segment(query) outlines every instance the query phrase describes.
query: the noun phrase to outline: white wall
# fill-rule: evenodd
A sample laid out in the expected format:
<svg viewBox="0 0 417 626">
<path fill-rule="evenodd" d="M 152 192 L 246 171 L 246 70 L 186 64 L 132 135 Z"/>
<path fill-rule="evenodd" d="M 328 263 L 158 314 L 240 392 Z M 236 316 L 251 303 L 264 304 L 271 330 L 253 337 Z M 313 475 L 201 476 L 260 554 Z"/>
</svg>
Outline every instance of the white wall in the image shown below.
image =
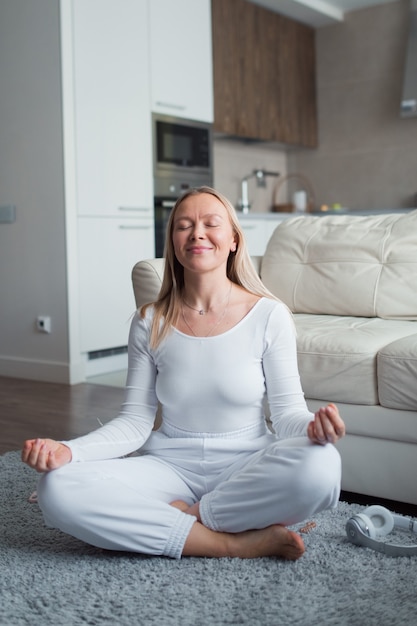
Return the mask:
<svg viewBox="0 0 417 626">
<path fill-rule="evenodd" d="M 59 12 L 59 0 L 2 0 L 0 7 L 0 205 L 11 204 L 16 206 L 16 222 L 12 224 L 0 224 L 0 375 L 15 375 L 56 380 L 66 381 L 68 360 L 67 299 L 65 253 L 65 225 L 62 145 L 60 63 Z M 49 336 L 35 331 L 35 320 L 38 315 L 50 315 L 52 319 L 52 332 Z"/>
</svg>

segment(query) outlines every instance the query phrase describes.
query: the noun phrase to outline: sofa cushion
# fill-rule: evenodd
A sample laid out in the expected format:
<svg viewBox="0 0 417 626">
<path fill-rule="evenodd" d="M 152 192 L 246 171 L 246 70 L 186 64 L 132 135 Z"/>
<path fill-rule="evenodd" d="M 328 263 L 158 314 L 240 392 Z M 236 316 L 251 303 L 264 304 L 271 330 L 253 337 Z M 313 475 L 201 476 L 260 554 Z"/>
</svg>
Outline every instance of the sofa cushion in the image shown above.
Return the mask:
<svg viewBox="0 0 417 626">
<path fill-rule="evenodd" d="M 381 405 L 389 408 L 415 411 L 417 408 L 417 333 L 415 335 L 397 340 L 384 347 L 378 354 L 378 376 L 379 398 Z"/>
<path fill-rule="evenodd" d="M 414 285 L 417 272 L 417 211 L 403 214 L 399 213 L 368 216 L 340 215 L 324 216 L 300 216 L 283 221 L 275 230 L 268 244 L 261 267 L 261 277 L 266 286 L 287 304 L 294 313 L 305 313 L 417 320 L 417 290 Z"/>
<path fill-rule="evenodd" d="M 405 345 L 410 339 L 415 340 L 416 324 L 410 321 L 390 321 L 377 318 L 363 318 L 322 315 L 296 314 L 294 317 L 297 330 L 297 345 L 300 376 L 305 396 L 309 398 L 353 404 L 375 405 L 379 403 L 377 360 L 378 353 L 385 350 L 387 345 L 404 339 Z M 407 388 L 416 385 L 417 379 L 410 373 L 407 379 Z"/>
</svg>

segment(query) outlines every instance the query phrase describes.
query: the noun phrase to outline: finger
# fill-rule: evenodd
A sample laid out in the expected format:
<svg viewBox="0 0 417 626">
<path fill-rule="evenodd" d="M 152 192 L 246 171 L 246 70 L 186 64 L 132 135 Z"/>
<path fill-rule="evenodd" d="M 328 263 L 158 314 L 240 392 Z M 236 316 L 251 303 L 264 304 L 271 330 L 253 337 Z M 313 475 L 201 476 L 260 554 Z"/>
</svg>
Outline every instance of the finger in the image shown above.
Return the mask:
<svg viewBox="0 0 417 626">
<path fill-rule="evenodd" d="M 335 434 L 339 437 L 343 437 L 345 434 L 345 426 L 344 422 L 340 416 L 338 409 L 335 405 L 331 403 L 327 407 L 327 417 L 330 421 L 333 427 Z"/>
<path fill-rule="evenodd" d="M 57 469 L 59 466 L 55 452 L 56 451 L 51 450 L 48 454 L 46 461 L 46 465 L 48 471 L 49 470 Z"/>
<path fill-rule="evenodd" d="M 46 442 L 43 442 L 40 448 L 36 467 L 37 471 L 42 472 L 47 471 L 48 467 L 49 452 L 50 452 L 46 444 Z"/>
<path fill-rule="evenodd" d="M 323 408 L 321 408 L 316 412 L 314 422 L 314 430 L 315 436 L 320 443 L 324 443 L 326 440 L 326 436 L 324 428 L 323 422 L 325 418 L 325 414 Z"/>
<path fill-rule="evenodd" d="M 334 411 L 333 411 L 327 407 L 323 407 L 316 413 L 315 426 L 315 430 L 318 441 L 323 444 L 328 443 L 334 443 L 338 440 L 338 436 L 336 432 L 332 421 L 335 417 Z M 332 414 L 332 418 L 328 417 Z"/>
<path fill-rule="evenodd" d="M 334 443 L 338 440 L 339 436 L 332 418 L 331 420 L 327 414 L 323 419 L 322 423 L 326 439 L 330 443 Z"/>
<path fill-rule="evenodd" d="M 43 472 L 47 470 L 47 464 L 48 448 L 45 440 L 37 439 L 34 443 L 30 454 L 28 458 L 28 462 L 29 466 L 39 472 Z"/>
<path fill-rule="evenodd" d="M 21 458 L 24 463 L 27 463 L 28 459 L 29 456 L 32 449 L 33 444 L 35 440 L 26 440 L 23 445 L 21 454 Z"/>
<path fill-rule="evenodd" d="M 308 426 L 307 433 L 310 440 L 315 443 L 320 445 L 324 445 L 325 441 L 320 441 L 317 436 L 316 434 L 314 421 L 311 421 Z"/>
<path fill-rule="evenodd" d="M 27 464 L 31 467 L 35 467 L 37 463 L 41 445 L 42 445 L 42 440 L 38 439 L 32 441 L 32 445 L 28 451 L 27 458 Z"/>
</svg>

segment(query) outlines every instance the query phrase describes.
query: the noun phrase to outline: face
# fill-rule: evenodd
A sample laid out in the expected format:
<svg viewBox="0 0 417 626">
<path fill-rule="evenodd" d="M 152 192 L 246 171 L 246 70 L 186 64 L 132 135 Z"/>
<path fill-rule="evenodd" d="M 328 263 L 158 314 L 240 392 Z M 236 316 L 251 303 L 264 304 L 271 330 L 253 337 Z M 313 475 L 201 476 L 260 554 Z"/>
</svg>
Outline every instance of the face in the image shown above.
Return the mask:
<svg viewBox="0 0 417 626">
<path fill-rule="evenodd" d="M 172 239 L 175 255 L 177 259 L 185 269 L 196 271 L 205 271 L 226 265 L 230 252 L 236 250 L 236 244 L 234 232 L 226 209 L 216 197 L 210 194 L 204 193 L 196 195 L 189 196 L 178 206 L 173 222 Z"/>
</svg>

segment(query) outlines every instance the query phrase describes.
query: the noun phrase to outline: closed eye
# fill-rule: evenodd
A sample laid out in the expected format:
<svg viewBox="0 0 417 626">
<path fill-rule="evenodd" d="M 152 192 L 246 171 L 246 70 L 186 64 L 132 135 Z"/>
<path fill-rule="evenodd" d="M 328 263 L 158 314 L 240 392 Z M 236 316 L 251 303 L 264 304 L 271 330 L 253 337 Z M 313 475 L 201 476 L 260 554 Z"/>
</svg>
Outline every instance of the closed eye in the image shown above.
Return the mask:
<svg viewBox="0 0 417 626">
<path fill-rule="evenodd" d="M 187 221 L 183 220 L 185 221 L 178 221 L 175 225 L 175 229 L 178 230 L 185 230 L 192 227 L 192 226 L 191 222 Z"/>
</svg>

